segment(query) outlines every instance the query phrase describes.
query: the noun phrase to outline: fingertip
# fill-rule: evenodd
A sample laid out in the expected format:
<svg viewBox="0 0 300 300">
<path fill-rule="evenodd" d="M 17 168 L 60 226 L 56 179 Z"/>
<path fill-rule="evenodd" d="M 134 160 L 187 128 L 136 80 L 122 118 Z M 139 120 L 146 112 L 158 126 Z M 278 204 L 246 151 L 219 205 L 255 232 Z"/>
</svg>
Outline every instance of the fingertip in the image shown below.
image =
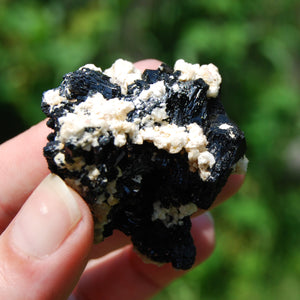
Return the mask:
<svg viewBox="0 0 300 300">
<path fill-rule="evenodd" d="M 135 63 L 134 64 L 135 67 L 140 70 L 143 71 L 146 69 L 152 69 L 154 70 L 158 68 L 162 63 L 162 62 L 156 59 L 144 59 L 146 60 L 141 60 Z"/>
<path fill-rule="evenodd" d="M 35 190 L 28 199 L 20 211 L 1 236 L 0 243 L 0 275 L 5 270 L 5 280 L 11 284 L 6 287 L 11 296 L 16 295 L 16 299 L 30 287 L 31 292 L 35 294 L 38 299 L 50 299 L 49 295 L 53 295 L 53 299 L 61 299 L 60 295 L 66 295 L 71 292 L 85 267 L 93 240 L 93 221 L 88 207 L 79 195 L 74 191 L 68 188 L 62 180 L 54 175 L 49 175 Z M 0 285 L 3 284 L 1 276 L 0 277 Z M 19 286 L 16 291 L 13 286 Z M 43 285 L 46 280 L 48 285 Z"/>
<path fill-rule="evenodd" d="M 192 226 L 191 233 L 193 237 L 195 246 L 197 250 L 196 260 L 194 266 L 202 262 L 208 258 L 213 252 L 215 248 L 215 236 L 214 221 L 212 216 L 209 211 L 205 213 L 196 217 L 192 221 Z"/>
<path fill-rule="evenodd" d="M 245 175 L 243 174 L 234 174 L 230 175 L 225 185 L 222 189 L 221 191 L 214 202 L 211 208 L 213 208 L 218 205 L 225 201 L 227 199 L 231 197 L 236 193 L 237 193 L 243 184 L 245 179 Z"/>
<path fill-rule="evenodd" d="M 228 179 L 231 184 L 236 186 L 238 188 L 242 185 L 245 179 L 246 174 L 233 174 L 229 176 L 229 179 Z"/>
</svg>

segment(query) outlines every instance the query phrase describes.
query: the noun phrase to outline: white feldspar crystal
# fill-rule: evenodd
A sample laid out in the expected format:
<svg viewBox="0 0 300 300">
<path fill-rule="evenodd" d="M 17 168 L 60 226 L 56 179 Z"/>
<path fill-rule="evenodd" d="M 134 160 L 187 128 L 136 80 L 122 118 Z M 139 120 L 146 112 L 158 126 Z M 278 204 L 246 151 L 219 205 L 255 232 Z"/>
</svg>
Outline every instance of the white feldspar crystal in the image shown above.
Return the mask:
<svg viewBox="0 0 300 300">
<path fill-rule="evenodd" d="M 178 70 L 181 71 L 181 76 L 180 74 L 179 80 L 184 81 L 195 80 L 200 78 L 204 80 L 209 86 L 207 93 L 207 97 L 217 97 L 219 92 L 220 86 L 222 79 L 217 67 L 213 64 L 203 65 L 187 63 L 182 58 L 176 61 L 174 66 L 174 70 Z"/>
<path fill-rule="evenodd" d="M 249 161 L 246 156 L 244 156 L 233 166 L 233 170 L 232 173 L 237 174 L 241 174 L 243 175 L 247 173 L 247 170 Z"/>
<path fill-rule="evenodd" d="M 142 74 L 140 70 L 136 68 L 135 67 L 131 62 L 121 59 L 119 59 L 115 61 L 115 62 L 112 66 L 104 71 L 104 74 L 110 77 L 111 77 L 111 82 L 115 84 L 118 84 L 121 88 L 122 93 L 125 94 L 127 93 L 127 89 L 128 85 L 133 84 L 135 80 L 140 79 Z"/>
<path fill-rule="evenodd" d="M 101 68 L 96 66 L 93 64 L 87 64 L 79 68 L 79 70 L 88 69 L 99 72 L 102 72 L 102 69 Z"/>
<path fill-rule="evenodd" d="M 168 208 L 162 206 L 160 202 L 154 202 L 153 207 L 152 221 L 159 220 L 161 220 L 164 224 L 168 228 L 174 225 L 182 225 L 183 223 L 182 219 L 185 217 L 190 216 L 197 211 L 197 207 L 194 203 L 190 203 L 183 205 L 178 206 L 180 207 L 171 206 Z"/>
</svg>

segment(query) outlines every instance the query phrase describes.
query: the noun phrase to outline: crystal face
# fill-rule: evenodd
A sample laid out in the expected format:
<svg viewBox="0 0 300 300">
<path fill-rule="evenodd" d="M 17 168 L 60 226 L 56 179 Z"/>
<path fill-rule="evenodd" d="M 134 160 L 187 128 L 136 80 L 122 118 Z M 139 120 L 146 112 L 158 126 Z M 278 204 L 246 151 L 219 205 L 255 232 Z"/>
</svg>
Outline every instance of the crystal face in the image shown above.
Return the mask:
<svg viewBox="0 0 300 300">
<path fill-rule="evenodd" d="M 115 62 L 110 69 L 103 71 L 93 65 L 87 65 L 74 72 L 66 74 L 60 86 L 43 94 L 42 110 L 49 118 L 47 125 L 54 130 L 48 137 L 49 141 L 44 150 L 50 171 L 60 176 L 66 183 L 79 192 L 91 209 L 95 224 L 95 241 L 99 242 L 112 234 L 113 230 L 118 229 L 130 236 L 136 250 L 154 262 L 161 263 L 171 262 L 175 269 L 191 269 L 195 259 L 196 251 L 190 231 L 191 225 L 190 216 L 199 208 L 208 210 L 232 171 L 244 167 L 246 145 L 244 135 L 228 117 L 218 97 L 221 80 L 218 70 L 214 65 L 192 65 L 180 60 L 175 63 L 174 69 L 164 64 L 156 70 L 146 70 L 142 73 L 129 62 L 120 59 Z"/>
</svg>

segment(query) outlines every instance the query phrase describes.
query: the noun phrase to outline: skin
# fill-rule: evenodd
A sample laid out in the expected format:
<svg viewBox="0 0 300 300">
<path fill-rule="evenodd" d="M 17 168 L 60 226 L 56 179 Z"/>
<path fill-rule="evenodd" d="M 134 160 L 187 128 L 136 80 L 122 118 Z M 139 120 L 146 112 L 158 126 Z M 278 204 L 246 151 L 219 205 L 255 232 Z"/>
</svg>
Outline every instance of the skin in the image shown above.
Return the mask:
<svg viewBox="0 0 300 300">
<path fill-rule="evenodd" d="M 48 187 L 39 185 L 49 173 L 46 162 L 42 154 L 42 149 L 47 142 L 46 138 L 50 131 L 44 120 L 14 138 L 0 145 L 0 228 L 1 232 L 0 241 L 0 299 L 75 299 L 148 299 L 167 285 L 172 281 L 186 272 L 173 269 L 169 264 L 159 266 L 144 263 L 139 255 L 135 253 L 129 240 L 123 233 L 117 232 L 98 245 L 93 245 L 93 222 L 89 209 L 81 197 L 73 191 L 71 192 L 80 212 L 80 219 L 72 228 L 67 235 L 51 253 L 42 257 L 36 257 L 25 252 L 17 246 L 19 243 L 15 228 L 21 219 L 23 210 L 28 216 L 41 202 L 48 206 L 55 196 Z M 208 214 L 201 211 L 193 219 L 192 233 L 197 251 L 196 266 L 200 264 L 210 256 L 213 251 L 215 242 L 213 218 Z M 218 205 L 237 192 L 244 180 L 244 175 L 231 175 L 226 185 L 217 198 L 213 206 Z M 138 62 L 134 65 L 140 69 L 156 69 L 162 62 L 151 59 Z M 47 230 L 40 229 L 43 235 L 47 236 Z M 36 239 L 42 238 L 37 234 Z"/>
</svg>

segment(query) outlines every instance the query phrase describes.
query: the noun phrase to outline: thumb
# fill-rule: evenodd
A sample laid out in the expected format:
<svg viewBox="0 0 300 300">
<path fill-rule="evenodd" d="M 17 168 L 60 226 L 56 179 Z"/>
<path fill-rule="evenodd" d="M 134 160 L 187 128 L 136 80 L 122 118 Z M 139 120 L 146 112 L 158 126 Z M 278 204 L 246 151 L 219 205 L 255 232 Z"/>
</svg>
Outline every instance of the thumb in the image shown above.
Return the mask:
<svg viewBox="0 0 300 300">
<path fill-rule="evenodd" d="M 59 177 L 51 174 L 46 177 L 30 196 L 15 218 L 0 237 L 0 299 L 64 299 L 70 294 L 79 278 L 87 262 L 93 238 L 93 224 L 91 215 L 87 206 L 77 193 L 67 187 Z"/>
</svg>

